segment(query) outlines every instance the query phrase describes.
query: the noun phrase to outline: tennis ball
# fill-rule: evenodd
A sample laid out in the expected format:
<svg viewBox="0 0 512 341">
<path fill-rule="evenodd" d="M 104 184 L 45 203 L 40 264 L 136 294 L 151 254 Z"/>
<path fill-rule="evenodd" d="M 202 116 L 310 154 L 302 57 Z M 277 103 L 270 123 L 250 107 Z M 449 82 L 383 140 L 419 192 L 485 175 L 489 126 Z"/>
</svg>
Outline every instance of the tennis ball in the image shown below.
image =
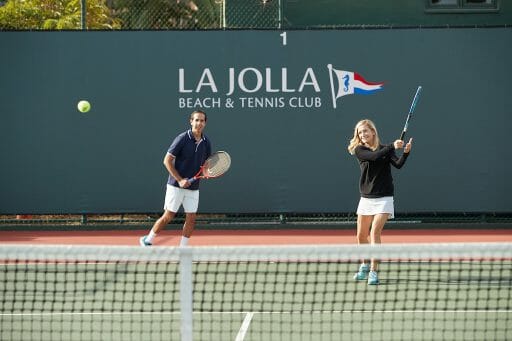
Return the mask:
<svg viewBox="0 0 512 341">
<path fill-rule="evenodd" d="M 78 102 L 77 107 L 80 112 L 84 113 L 88 112 L 91 108 L 91 106 L 89 102 L 85 100 L 82 100 Z"/>
</svg>

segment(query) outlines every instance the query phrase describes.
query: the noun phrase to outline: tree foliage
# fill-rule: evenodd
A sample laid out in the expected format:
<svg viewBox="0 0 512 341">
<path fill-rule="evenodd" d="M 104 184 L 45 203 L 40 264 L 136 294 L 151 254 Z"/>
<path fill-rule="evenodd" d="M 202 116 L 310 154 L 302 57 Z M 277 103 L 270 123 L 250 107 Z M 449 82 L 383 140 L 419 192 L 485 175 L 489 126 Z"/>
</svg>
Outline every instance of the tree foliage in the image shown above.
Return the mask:
<svg viewBox="0 0 512 341">
<path fill-rule="evenodd" d="M 122 26 L 126 29 L 199 29 L 220 28 L 220 8 L 221 0 L 108 0 L 110 6 L 114 11 L 114 15 L 122 20 Z"/>
<path fill-rule="evenodd" d="M 29 30 L 68 30 L 82 29 L 82 17 L 81 0 L 8 0 L 0 9 L 0 29 Z M 86 29 L 116 29 L 121 28 L 120 20 L 111 16 L 111 10 L 106 5 L 104 0 L 87 0 L 86 5 L 87 9 L 86 14 Z"/>
</svg>

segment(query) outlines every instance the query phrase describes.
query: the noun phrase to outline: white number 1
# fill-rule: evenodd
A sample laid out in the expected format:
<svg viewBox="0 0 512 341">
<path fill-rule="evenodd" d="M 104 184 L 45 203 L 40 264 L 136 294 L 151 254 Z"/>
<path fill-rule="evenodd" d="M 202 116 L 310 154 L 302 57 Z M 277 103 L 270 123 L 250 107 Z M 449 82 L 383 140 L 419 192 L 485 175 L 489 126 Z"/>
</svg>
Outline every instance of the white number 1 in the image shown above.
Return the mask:
<svg viewBox="0 0 512 341">
<path fill-rule="evenodd" d="M 280 35 L 282 38 L 282 42 L 285 47 L 287 44 L 287 33 L 285 32 L 281 33 Z"/>
</svg>

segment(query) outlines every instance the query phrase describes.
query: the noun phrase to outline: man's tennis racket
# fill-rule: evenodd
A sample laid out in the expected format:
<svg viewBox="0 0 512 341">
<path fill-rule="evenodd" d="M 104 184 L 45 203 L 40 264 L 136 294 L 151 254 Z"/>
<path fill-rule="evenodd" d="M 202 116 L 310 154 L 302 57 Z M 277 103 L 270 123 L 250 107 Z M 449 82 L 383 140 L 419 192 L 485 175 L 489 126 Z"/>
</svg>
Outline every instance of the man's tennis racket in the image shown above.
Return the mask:
<svg viewBox="0 0 512 341">
<path fill-rule="evenodd" d="M 422 88 L 423 87 L 419 86 L 418 87 L 411 105 L 405 124 L 402 132 L 400 136 L 400 140 L 403 140 L 407 131 L 409 123 L 410 120 L 414 111 L 420 95 Z"/>
<path fill-rule="evenodd" d="M 196 175 L 188 180 L 191 184 L 198 179 L 204 179 L 217 178 L 225 174 L 230 167 L 231 163 L 231 159 L 228 153 L 224 151 L 219 151 L 212 154 L 204 163 Z"/>
</svg>

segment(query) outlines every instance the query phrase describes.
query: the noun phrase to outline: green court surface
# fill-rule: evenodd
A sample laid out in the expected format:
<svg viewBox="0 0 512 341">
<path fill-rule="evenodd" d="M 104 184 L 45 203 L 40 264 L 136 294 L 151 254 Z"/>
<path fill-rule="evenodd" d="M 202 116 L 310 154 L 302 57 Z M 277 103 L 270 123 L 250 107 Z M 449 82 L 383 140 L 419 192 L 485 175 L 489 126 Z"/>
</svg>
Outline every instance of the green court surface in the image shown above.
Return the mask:
<svg viewBox="0 0 512 341">
<path fill-rule="evenodd" d="M 376 287 L 352 280 L 357 264 L 346 262 L 204 262 L 194 264 L 193 324 L 194 340 L 431 340 L 507 340 L 512 332 L 512 262 L 508 260 L 493 261 L 464 260 L 446 262 L 390 261 L 382 263 L 379 272 L 381 283 Z M 180 308 L 179 265 L 174 262 L 129 262 L 9 263 L 0 265 L 0 340 L 180 340 Z"/>
</svg>

